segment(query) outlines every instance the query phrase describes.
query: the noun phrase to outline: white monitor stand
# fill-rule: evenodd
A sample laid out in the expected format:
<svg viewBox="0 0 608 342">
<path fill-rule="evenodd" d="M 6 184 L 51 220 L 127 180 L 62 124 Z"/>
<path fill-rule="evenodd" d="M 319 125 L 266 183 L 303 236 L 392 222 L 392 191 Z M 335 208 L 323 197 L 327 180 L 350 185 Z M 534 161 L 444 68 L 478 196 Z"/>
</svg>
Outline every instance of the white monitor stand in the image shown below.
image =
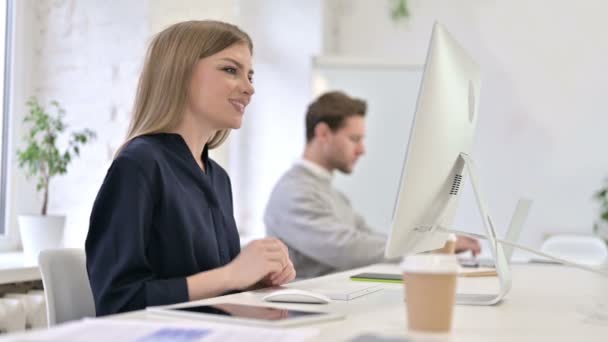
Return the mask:
<svg viewBox="0 0 608 342">
<path fill-rule="evenodd" d="M 494 259 L 499 280 L 500 290 L 495 294 L 457 294 L 456 299 L 456 304 L 479 305 L 493 305 L 499 303 L 502 299 L 509 291 L 511 287 L 511 277 L 509 263 L 502 245 L 498 243 L 496 233 L 492 219 L 488 212 L 487 207 L 481 193 L 473 161 L 467 154 L 461 153 L 456 166 L 456 171 L 457 175 L 462 175 L 465 168 L 467 169 L 477 201 L 478 208 L 483 219 L 483 223 L 486 231 L 486 237 L 490 245 L 490 250 Z M 446 203 L 432 227 L 419 227 L 415 229 L 420 232 L 426 231 L 431 232 L 435 231 L 448 232 L 455 232 L 454 230 L 443 228 L 444 214 L 450 212 L 450 208 L 455 205 L 457 196 L 452 196 Z M 462 177 L 457 177 L 452 189 L 459 189 Z"/>
<path fill-rule="evenodd" d="M 492 256 L 494 260 L 500 287 L 498 293 L 492 294 L 457 294 L 456 299 L 456 304 L 475 305 L 494 305 L 499 303 L 509 291 L 511 287 L 511 277 L 509 259 L 506 255 L 503 245 L 518 248 L 526 251 L 555 261 L 570 266 L 593 272 L 604 276 L 608 276 L 608 271 L 585 265 L 575 263 L 543 253 L 534 249 L 526 247 L 510 241 L 505 241 L 498 238 L 494 227 L 493 221 L 489 213 L 484 199 L 481 192 L 473 161 L 471 157 L 465 153 L 461 153 L 456 165 L 457 169 L 457 174 L 461 175 L 465 168 L 468 172 L 477 202 L 478 208 L 483 219 L 486 235 L 474 234 L 445 227 L 442 225 L 443 217 L 455 203 L 456 196 L 453 197 L 446 203 L 434 225 L 430 227 L 425 227 L 415 228 L 419 231 L 435 231 L 460 234 L 482 239 L 486 239 L 489 243 Z M 513 215 L 513 218 L 520 217 L 523 210 L 528 210 L 527 207 L 518 205 Z M 460 187 L 461 177 L 459 177 L 454 186 Z M 524 220 L 516 220 L 516 225 L 522 225 Z M 519 230 L 521 228 L 512 226 L 511 229 Z"/>
</svg>

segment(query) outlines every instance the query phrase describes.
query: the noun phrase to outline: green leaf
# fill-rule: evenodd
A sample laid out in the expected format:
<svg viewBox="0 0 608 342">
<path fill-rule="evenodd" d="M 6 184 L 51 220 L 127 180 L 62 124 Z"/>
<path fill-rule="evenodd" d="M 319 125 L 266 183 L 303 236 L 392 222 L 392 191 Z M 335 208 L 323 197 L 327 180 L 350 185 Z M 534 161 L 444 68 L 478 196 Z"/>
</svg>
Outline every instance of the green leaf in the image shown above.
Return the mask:
<svg viewBox="0 0 608 342">
<path fill-rule="evenodd" d="M 27 177 L 36 177 L 36 190 L 41 191 L 46 188 L 52 177 L 67 172 L 69 163 L 73 160 L 72 153 L 78 156 L 82 146 L 94 139 L 97 135 L 92 130 L 88 129 L 70 133 L 70 137 L 66 151 L 60 152 L 56 143 L 68 127 L 64 121 L 66 112 L 56 100 L 50 102 L 50 111 L 44 108 L 34 96 L 27 100 L 28 112 L 23 119 L 23 124 L 28 128 L 23 138 L 26 147 L 17 149 L 18 166 L 23 169 Z"/>
<path fill-rule="evenodd" d="M 393 3 L 390 10 L 392 19 L 395 21 L 401 20 L 400 19 L 409 17 L 410 14 L 408 9 L 407 2 L 406 0 L 392 0 Z"/>
</svg>

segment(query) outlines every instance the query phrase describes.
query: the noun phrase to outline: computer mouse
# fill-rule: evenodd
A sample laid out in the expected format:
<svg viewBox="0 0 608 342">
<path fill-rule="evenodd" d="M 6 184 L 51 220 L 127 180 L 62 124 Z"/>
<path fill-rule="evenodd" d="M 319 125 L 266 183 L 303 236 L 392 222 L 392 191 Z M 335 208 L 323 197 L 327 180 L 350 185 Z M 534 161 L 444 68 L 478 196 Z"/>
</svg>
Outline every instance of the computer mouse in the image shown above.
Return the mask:
<svg viewBox="0 0 608 342">
<path fill-rule="evenodd" d="M 265 301 L 270 302 L 297 303 L 318 304 L 327 304 L 332 301 L 330 298 L 324 295 L 304 290 L 296 289 L 281 289 L 273 292 L 261 298 Z"/>
</svg>

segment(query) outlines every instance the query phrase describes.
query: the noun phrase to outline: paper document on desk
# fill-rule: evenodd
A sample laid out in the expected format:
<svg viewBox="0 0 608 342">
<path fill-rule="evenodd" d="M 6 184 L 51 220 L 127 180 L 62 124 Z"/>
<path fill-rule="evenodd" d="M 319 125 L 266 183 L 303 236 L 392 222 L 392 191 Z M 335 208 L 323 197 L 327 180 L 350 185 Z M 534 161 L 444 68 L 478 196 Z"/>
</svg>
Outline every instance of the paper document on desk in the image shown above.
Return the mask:
<svg viewBox="0 0 608 342">
<path fill-rule="evenodd" d="M 299 329 L 281 329 L 242 327 L 233 325 L 229 326 L 211 323 L 182 323 L 170 322 L 105 319 L 88 319 L 80 321 L 64 324 L 49 329 L 0 337 L 0 342 L 9 341 L 33 341 L 42 342 L 51 341 L 74 342 L 79 341 L 98 342 L 158 342 L 173 341 L 177 342 L 250 341 L 302 341 L 310 339 L 318 334 L 318 329 L 305 328 Z"/>
</svg>

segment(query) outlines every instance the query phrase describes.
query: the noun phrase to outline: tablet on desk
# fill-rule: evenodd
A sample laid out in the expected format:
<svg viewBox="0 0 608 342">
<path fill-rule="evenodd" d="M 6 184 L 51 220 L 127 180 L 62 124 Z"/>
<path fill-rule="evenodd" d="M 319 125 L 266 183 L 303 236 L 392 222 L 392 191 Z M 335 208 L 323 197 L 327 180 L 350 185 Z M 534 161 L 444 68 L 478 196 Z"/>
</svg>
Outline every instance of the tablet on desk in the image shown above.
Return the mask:
<svg viewBox="0 0 608 342">
<path fill-rule="evenodd" d="M 345 317 L 341 314 L 324 312 L 287 309 L 274 307 L 250 305 L 227 303 L 220 303 L 218 304 L 181 306 L 157 307 L 151 307 L 146 309 L 150 312 L 166 315 L 177 316 L 192 319 L 200 319 L 225 323 L 235 323 L 249 325 L 274 326 L 278 327 L 299 325 L 323 321 L 341 319 Z"/>
<path fill-rule="evenodd" d="M 403 274 L 379 273 L 362 273 L 351 276 L 350 279 L 356 281 L 374 282 L 393 283 L 403 283 Z M 476 267 L 474 268 L 462 268 L 458 275 L 458 276 L 463 277 L 480 277 L 497 276 L 496 268 L 482 267 Z"/>
</svg>

